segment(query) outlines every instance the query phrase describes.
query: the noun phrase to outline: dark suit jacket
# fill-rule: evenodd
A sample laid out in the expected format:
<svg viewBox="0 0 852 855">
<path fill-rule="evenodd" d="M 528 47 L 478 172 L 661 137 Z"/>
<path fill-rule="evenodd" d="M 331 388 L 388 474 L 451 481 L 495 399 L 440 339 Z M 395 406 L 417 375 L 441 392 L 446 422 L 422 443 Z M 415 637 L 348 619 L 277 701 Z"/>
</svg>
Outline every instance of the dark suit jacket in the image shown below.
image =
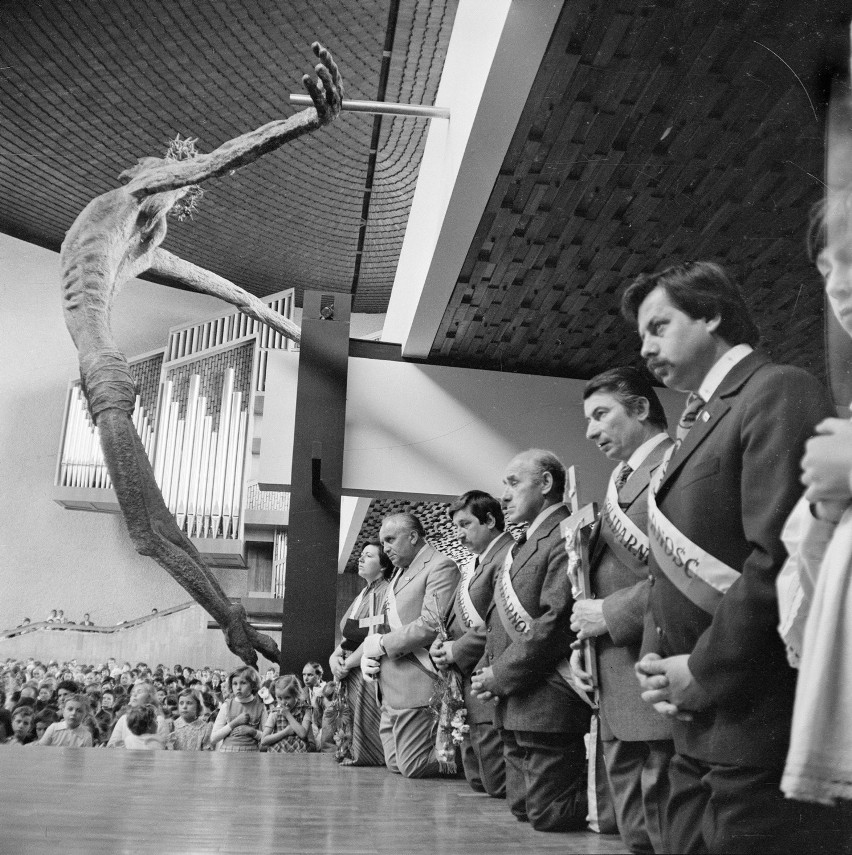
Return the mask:
<svg viewBox="0 0 852 855">
<path fill-rule="evenodd" d="M 482 659 L 485 649 L 486 629 L 465 628 L 460 603 L 460 582 L 453 600 L 453 607 L 447 622 L 448 633 L 453 640 L 453 655 L 456 666 L 462 674 L 465 702 L 468 712 L 466 720 L 468 724 L 489 722 L 493 721 L 493 704 L 482 702 L 470 694 L 471 675 Z M 485 617 L 492 601 L 495 577 L 503 566 L 506 553 L 515 542 L 510 534 L 503 532 L 499 536 L 486 557 L 485 561 L 481 563 L 471 581 L 469 588 L 471 599 L 479 615 Z"/>
<path fill-rule="evenodd" d="M 601 738 L 605 740 L 616 738 L 626 741 L 658 740 L 671 739 L 671 724 L 642 700 L 634 666 L 639 657 L 650 588 L 647 566 L 639 573 L 622 563 L 600 535 L 599 521 L 593 533 L 591 548 L 591 584 L 596 598 L 603 600 L 603 612 L 609 633 L 595 639 L 600 688 Z M 619 498 L 627 516 L 642 532 L 647 530 L 648 486 L 652 475 L 659 467 L 665 454 L 673 444 L 668 437 L 650 453 L 623 486 Z"/>
<path fill-rule="evenodd" d="M 590 709 L 555 670 L 556 663 L 571 654 L 570 645 L 576 636 L 569 630 L 573 601 L 567 571 L 567 556 L 559 524 L 571 514 L 562 506 L 550 514 L 515 555 L 511 569 L 512 584 L 523 606 L 533 619 L 530 633 L 514 641 L 506 631 L 492 602 L 486 617 L 486 664 L 492 667 L 500 699 L 495 710 L 494 720 L 495 726 L 518 731 L 583 733 L 589 729 Z"/>
<path fill-rule="evenodd" d="M 652 588 L 643 649 L 669 656 L 688 653 L 691 672 L 714 703 L 691 722 L 673 723 L 676 751 L 704 761 L 771 768 L 783 766 L 788 742 L 796 673 L 788 664 L 777 629 L 778 619 L 775 579 L 786 557 L 779 532 L 801 493 L 799 470 L 804 444 L 818 421 L 834 413 L 824 389 L 810 374 L 790 366 L 773 365 L 763 354 L 753 353 L 732 368 L 671 460 L 657 496 L 658 507 L 677 528 L 699 546 L 741 574 L 721 598 L 712 617 L 692 603 L 666 578 L 651 555 Z"/>
</svg>

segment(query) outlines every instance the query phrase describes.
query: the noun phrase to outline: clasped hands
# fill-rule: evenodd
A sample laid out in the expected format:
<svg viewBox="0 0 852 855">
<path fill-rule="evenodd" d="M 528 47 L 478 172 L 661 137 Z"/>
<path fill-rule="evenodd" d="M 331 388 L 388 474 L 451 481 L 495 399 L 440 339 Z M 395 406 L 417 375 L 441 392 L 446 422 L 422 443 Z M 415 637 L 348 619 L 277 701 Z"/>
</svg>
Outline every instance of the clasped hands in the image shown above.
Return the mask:
<svg viewBox="0 0 852 855">
<path fill-rule="evenodd" d="M 497 694 L 497 682 L 494 676 L 492 667 L 485 667 L 473 673 L 471 683 L 471 694 L 478 698 L 482 702 L 496 702 L 500 699 Z"/>
<path fill-rule="evenodd" d="M 257 738 L 257 729 L 249 725 L 250 718 L 248 714 L 243 712 L 230 721 L 229 724 L 232 736 L 251 735 Z"/>
<path fill-rule="evenodd" d="M 443 640 L 439 637 L 436 637 L 431 646 L 429 652 L 430 657 L 437 668 L 442 672 L 446 672 L 455 661 L 453 654 L 453 641 L 449 639 Z"/>
<path fill-rule="evenodd" d="M 827 418 L 816 426 L 816 435 L 807 441 L 805 454 L 802 460 L 802 471 L 801 482 L 806 486 L 805 499 L 816 507 L 818 517 L 835 523 L 852 501 L 852 421 L 836 418 Z"/>
<path fill-rule="evenodd" d="M 333 677 L 338 681 L 344 680 L 349 675 L 349 668 L 346 667 L 345 662 L 345 657 L 339 654 L 330 661 L 330 666 Z"/>
<path fill-rule="evenodd" d="M 692 721 L 693 713 L 710 706 L 711 700 L 707 694 L 696 682 L 688 666 L 688 654 L 662 658 L 656 653 L 648 653 L 634 666 L 642 691 L 641 698 L 647 703 L 651 704 L 657 712 L 665 716 L 683 721 Z"/>
<path fill-rule="evenodd" d="M 368 681 L 374 681 L 378 676 L 380 669 L 380 659 L 385 653 L 381 645 L 381 634 L 373 634 L 367 636 L 363 644 L 360 666 L 363 677 Z"/>
</svg>

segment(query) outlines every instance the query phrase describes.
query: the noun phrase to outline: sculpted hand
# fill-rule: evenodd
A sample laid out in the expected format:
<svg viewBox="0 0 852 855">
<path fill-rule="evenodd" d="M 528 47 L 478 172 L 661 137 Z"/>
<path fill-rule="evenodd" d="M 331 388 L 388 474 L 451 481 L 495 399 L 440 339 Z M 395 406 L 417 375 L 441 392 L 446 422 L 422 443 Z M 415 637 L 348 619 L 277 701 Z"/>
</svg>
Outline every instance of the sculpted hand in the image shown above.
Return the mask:
<svg viewBox="0 0 852 855">
<path fill-rule="evenodd" d="M 340 114 L 343 97 L 343 88 L 342 79 L 338 68 L 329 51 L 318 42 L 313 42 L 312 49 L 321 62 L 314 67 L 319 81 L 315 82 L 309 75 L 303 75 L 303 83 L 313 101 L 321 124 L 328 124 Z"/>
<path fill-rule="evenodd" d="M 380 665 L 379 660 L 363 656 L 360 663 L 361 672 L 366 681 L 371 682 L 377 678 L 380 671 Z"/>
<path fill-rule="evenodd" d="M 817 435 L 807 441 L 805 454 L 802 460 L 802 482 L 806 487 L 805 498 L 810 502 L 841 502 L 847 505 L 852 499 L 852 486 L 849 481 L 852 474 L 852 422 L 836 418 L 822 420 L 816 427 Z"/>
<path fill-rule="evenodd" d="M 572 609 L 571 630 L 577 634 L 577 638 L 581 641 L 590 638 L 606 634 L 608 630 L 603 615 L 603 600 L 591 599 L 576 600 Z"/>
<path fill-rule="evenodd" d="M 485 702 L 498 700 L 497 689 L 497 685 L 491 667 L 486 667 L 472 674 L 471 693 L 481 701 Z"/>
<path fill-rule="evenodd" d="M 433 661 L 440 671 L 447 671 L 455 661 L 452 653 L 453 643 L 451 640 L 442 641 L 440 638 L 436 638 L 431 647 L 429 653 Z"/>
<path fill-rule="evenodd" d="M 585 671 L 583 667 L 584 663 L 584 655 L 582 649 L 574 649 L 570 659 L 570 667 L 577 685 L 583 690 L 587 692 L 594 692 L 594 685 L 592 679 L 592 675 Z"/>
</svg>

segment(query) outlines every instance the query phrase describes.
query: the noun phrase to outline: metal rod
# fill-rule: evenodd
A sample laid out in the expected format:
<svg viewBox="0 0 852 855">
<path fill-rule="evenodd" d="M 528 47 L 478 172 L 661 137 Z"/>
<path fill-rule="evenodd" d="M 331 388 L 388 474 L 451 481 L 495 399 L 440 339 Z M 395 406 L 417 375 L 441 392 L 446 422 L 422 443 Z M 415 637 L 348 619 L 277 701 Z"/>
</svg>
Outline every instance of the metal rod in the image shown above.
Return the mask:
<svg viewBox="0 0 852 855">
<path fill-rule="evenodd" d="M 419 118 L 433 118 L 450 119 L 450 108 L 430 106 L 411 105 L 388 102 L 353 100 L 344 99 L 342 103 L 342 110 L 350 112 L 414 117 Z M 289 99 L 291 104 L 295 106 L 312 107 L 313 103 L 309 95 L 295 94 L 290 94 Z"/>
</svg>

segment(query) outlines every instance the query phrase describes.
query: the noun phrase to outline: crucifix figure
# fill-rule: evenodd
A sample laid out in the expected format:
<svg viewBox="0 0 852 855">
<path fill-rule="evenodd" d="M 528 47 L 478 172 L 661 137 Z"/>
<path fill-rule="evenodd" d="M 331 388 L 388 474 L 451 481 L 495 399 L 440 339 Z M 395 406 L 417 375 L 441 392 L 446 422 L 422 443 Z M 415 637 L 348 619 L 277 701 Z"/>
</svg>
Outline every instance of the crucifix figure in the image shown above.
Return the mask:
<svg viewBox="0 0 852 855">
<path fill-rule="evenodd" d="M 149 271 L 189 289 L 219 297 L 296 342 L 300 328 L 233 283 L 159 248 L 166 235 L 168 213 L 185 214 L 200 193 L 199 183 L 226 174 L 299 137 L 331 122 L 340 112 L 343 94 L 341 77 L 331 54 L 316 41 L 312 47 L 320 61 L 316 66 L 317 81 L 306 75 L 302 79 L 314 105 L 284 120 L 277 120 L 229 141 L 207 155 L 196 153 L 191 142 L 176 140 L 165 158 L 146 157 L 119 176 L 127 183 L 92 200 L 74 222 L 61 245 L 62 298 L 66 324 L 79 353 L 82 385 L 93 421 L 99 429 L 104 456 L 129 533 L 138 552 L 153 557 L 221 625 L 229 649 L 247 663 L 256 666 L 258 650 L 270 661 L 278 661 L 280 651 L 272 639 L 251 627 L 242 604 L 232 604 L 192 543 L 181 531 L 166 506 L 146 454 L 131 420 L 135 402 L 135 384 L 126 359 L 114 342 L 109 321 L 112 302 L 123 282 Z"/>
</svg>

